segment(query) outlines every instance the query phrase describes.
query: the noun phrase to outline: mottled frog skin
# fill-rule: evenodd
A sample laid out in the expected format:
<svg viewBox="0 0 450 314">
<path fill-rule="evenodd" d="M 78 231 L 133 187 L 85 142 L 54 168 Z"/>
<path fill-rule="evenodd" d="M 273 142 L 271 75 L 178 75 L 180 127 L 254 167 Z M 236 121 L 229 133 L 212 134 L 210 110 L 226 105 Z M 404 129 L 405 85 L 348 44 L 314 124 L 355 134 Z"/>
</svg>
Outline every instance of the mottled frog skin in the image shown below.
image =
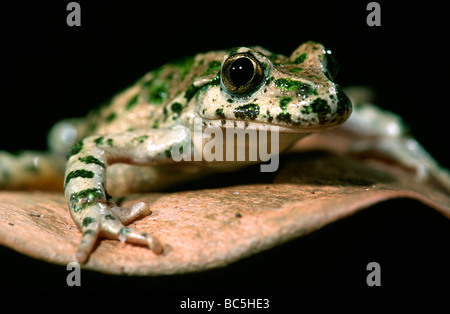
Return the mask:
<svg viewBox="0 0 450 314">
<path fill-rule="evenodd" d="M 308 42 L 301 45 L 288 57 L 271 52 L 259 47 L 244 47 L 204 53 L 162 66 L 146 75 L 98 109 L 90 112 L 85 119 L 73 119 L 59 122 L 49 134 L 51 153 L 26 153 L 16 158 L 6 153 L 0 153 L 0 185 L 9 188 L 32 186 L 42 186 L 42 182 L 55 181 L 62 155 L 68 156 L 63 184 L 72 217 L 82 232 L 82 239 L 76 257 L 79 262 L 86 262 L 98 239 L 103 237 L 145 245 L 159 255 L 164 249 L 157 237 L 124 226 L 128 223 L 151 213 L 146 203 L 137 203 L 130 208 L 119 207 L 112 202 L 110 195 L 125 195 L 131 192 L 160 189 L 212 172 L 234 170 L 246 164 L 237 162 L 212 162 L 200 161 L 185 163 L 175 163 L 171 155 L 173 145 L 193 140 L 186 135 L 193 131 L 195 119 L 201 118 L 203 128 L 210 126 L 222 128 L 258 129 L 262 126 L 278 127 L 280 153 L 306 134 L 330 130 L 344 123 L 353 111 L 350 100 L 333 79 L 336 66 L 331 52 L 318 43 Z M 367 129 L 367 124 L 358 125 L 358 121 L 363 121 L 368 111 L 375 110 L 379 121 L 375 128 L 379 138 L 392 138 L 391 133 L 383 131 L 395 115 L 369 107 L 359 106 L 355 120 L 356 129 Z M 404 154 L 394 147 L 387 153 L 402 161 Z M 37 168 L 33 175 L 20 170 L 27 163 Z M 399 132 L 392 137 L 402 138 L 403 133 Z M 414 161 L 413 165 L 423 165 L 421 161 Z M 369 137 L 376 133 L 366 130 Z"/>
</svg>

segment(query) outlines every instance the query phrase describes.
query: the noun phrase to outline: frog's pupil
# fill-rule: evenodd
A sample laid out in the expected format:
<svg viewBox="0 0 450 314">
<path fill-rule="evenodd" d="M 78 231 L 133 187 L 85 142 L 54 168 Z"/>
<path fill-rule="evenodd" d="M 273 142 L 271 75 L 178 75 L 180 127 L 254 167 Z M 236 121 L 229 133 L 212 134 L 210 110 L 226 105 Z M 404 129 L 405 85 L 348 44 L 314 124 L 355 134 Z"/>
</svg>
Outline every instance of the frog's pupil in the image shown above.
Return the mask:
<svg viewBox="0 0 450 314">
<path fill-rule="evenodd" d="M 252 61 L 247 58 L 243 57 L 238 59 L 233 62 L 230 68 L 229 72 L 230 78 L 234 84 L 236 88 L 238 88 L 243 85 L 250 81 L 253 78 L 254 74 L 254 67 Z"/>
</svg>

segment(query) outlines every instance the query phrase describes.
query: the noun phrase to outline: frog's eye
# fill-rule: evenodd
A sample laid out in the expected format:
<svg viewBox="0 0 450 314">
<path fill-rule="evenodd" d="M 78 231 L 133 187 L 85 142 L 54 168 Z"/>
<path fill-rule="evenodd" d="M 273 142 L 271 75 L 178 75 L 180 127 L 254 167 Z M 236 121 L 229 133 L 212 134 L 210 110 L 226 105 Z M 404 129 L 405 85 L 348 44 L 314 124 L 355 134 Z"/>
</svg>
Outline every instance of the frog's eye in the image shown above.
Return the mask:
<svg viewBox="0 0 450 314">
<path fill-rule="evenodd" d="M 233 94 L 244 94 L 252 92 L 261 82 L 263 78 L 263 70 L 261 64 L 250 53 L 239 53 L 229 57 L 229 58 L 224 61 L 221 71 L 221 77 L 223 85 L 227 91 Z"/>
</svg>

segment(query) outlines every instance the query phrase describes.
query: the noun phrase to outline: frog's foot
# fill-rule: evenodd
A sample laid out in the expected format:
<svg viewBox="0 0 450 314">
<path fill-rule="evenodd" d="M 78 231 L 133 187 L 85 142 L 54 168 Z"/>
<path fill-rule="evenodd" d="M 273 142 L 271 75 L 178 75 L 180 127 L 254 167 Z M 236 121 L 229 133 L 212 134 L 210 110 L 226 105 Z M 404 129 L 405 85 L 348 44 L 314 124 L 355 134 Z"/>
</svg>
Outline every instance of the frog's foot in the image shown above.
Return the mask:
<svg viewBox="0 0 450 314">
<path fill-rule="evenodd" d="M 85 209 L 86 214 L 80 223 L 83 235 L 75 258 L 81 263 L 85 263 L 93 250 L 99 238 L 117 239 L 124 242 L 147 246 L 156 254 L 161 254 L 163 250 L 161 243 L 157 238 L 147 233 L 137 231 L 123 225 L 129 223 L 135 220 L 149 215 L 151 212 L 146 203 L 142 202 L 136 203 L 129 208 L 119 207 L 111 202 L 104 203 L 98 202 Z"/>
<path fill-rule="evenodd" d="M 440 166 L 418 141 L 407 135 L 395 137 L 384 137 L 373 140 L 357 141 L 350 148 L 351 153 L 358 156 L 378 156 L 382 158 L 391 160 L 404 168 L 412 171 L 415 175 L 415 180 L 418 182 L 433 181 L 445 189 L 450 192 L 450 174 L 448 170 Z"/>
</svg>

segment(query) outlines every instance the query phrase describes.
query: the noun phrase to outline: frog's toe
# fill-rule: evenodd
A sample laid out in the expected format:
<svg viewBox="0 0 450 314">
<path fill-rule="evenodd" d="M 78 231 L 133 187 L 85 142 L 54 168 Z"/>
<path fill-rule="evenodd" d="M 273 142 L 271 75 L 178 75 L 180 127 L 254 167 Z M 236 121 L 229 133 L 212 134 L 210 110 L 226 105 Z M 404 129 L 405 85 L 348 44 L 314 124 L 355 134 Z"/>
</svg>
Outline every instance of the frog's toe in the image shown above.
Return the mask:
<svg viewBox="0 0 450 314">
<path fill-rule="evenodd" d="M 130 228 L 119 225 L 119 230 L 113 230 L 112 233 L 117 235 L 117 237 L 120 241 L 125 242 L 133 243 L 147 246 L 156 254 L 162 254 L 163 248 L 159 240 L 155 237 L 145 232 L 141 233 L 137 232 Z M 111 206 L 111 210 L 115 217 L 119 219 L 122 224 L 128 224 L 135 220 L 140 219 L 147 216 L 151 214 L 151 211 L 147 203 L 143 202 L 136 202 L 130 208 L 115 206 Z"/>
<path fill-rule="evenodd" d="M 144 232 L 138 232 L 132 229 L 127 227 L 122 227 L 119 231 L 118 239 L 122 242 L 126 242 L 135 244 L 144 245 L 146 246 L 156 254 L 158 255 L 163 252 L 163 247 L 160 241 L 156 237 Z"/>
<path fill-rule="evenodd" d="M 137 202 L 132 205 L 132 206 L 128 208 L 116 206 L 115 203 L 112 207 L 111 205 L 111 210 L 118 219 L 124 224 L 128 224 L 135 220 L 143 218 L 151 214 L 151 211 L 147 203 L 143 202 Z"/>
<path fill-rule="evenodd" d="M 96 244 L 100 234 L 100 223 L 94 223 L 88 227 L 83 229 L 82 239 L 79 245 L 78 249 L 76 253 L 76 257 L 77 261 L 83 264 L 88 260 L 90 254 L 93 250 Z"/>
</svg>

